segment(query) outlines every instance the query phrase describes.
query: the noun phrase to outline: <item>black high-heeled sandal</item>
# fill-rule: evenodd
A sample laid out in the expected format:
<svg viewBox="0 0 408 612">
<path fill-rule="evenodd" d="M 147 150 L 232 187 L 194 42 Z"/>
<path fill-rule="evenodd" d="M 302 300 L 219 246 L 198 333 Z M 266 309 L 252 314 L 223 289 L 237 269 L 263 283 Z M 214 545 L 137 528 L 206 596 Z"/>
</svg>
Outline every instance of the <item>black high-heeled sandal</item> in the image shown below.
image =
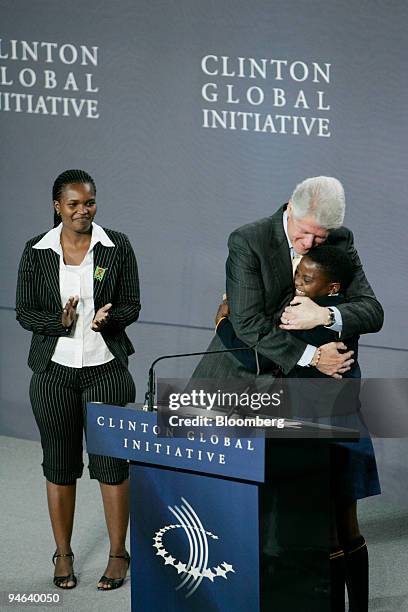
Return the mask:
<svg viewBox="0 0 408 612">
<path fill-rule="evenodd" d="M 97 589 L 103 591 L 108 591 L 116 589 L 122 586 L 124 582 L 125 578 L 110 578 L 104 575 L 100 578 L 99 583 L 103 583 L 107 587 L 101 586 L 97 586 Z M 126 551 L 124 555 L 109 555 L 110 558 L 121 558 L 126 560 L 128 564 L 128 569 L 130 564 L 130 554 Z"/>
<path fill-rule="evenodd" d="M 65 589 L 71 589 L 76 587 L 77 583 L 77 579 L 75 575 L 72 570 L 72 573 L 68 575 L 64 576 L 54 576 L 53 579 L 54 585 L 60 588 Z M 72 557 L 72 568 L 74 561 L 74 553 L 61 554 L 57 554 L 57 550 L 53 555 L 52 560 L 55 567 L 56 563 L 55 559 L 63 557 Z M 73 582 L 74 584 L 70 586 L 62 584 L 65 582 Z"/>
</svg>

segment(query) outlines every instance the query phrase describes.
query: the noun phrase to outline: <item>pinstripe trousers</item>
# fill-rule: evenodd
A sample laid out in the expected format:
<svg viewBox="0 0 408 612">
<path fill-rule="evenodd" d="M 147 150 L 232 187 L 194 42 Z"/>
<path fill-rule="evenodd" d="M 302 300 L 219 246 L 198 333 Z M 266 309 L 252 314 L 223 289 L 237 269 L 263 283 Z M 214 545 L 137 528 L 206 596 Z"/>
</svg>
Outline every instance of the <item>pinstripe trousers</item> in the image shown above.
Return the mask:
<svg viewBox="0 0 408 612">
<path fill-rule="evenodd" d="M 30 398 L 34 415 L 40 432 L 43 452 L 43 472 L 48 481 L 57 484 L 69 484 L 81 477 L 83 469 L 83 432 L 86 426 L 86 403 L 95 401 L 116 405 L 124 405 L 135 400 L 136 391 L 133 379 L 127 369 L 115 359 L 107 363 L 97 366 L 78 368 L 66 367 L 51 361 L 45 371 L 33 373 L 30 386 Z M 90 477 L 104 483 L 119 483 L 128 477 L 128 463 L 123 459 L 89 454 L 89 467 Z"/>
</svg>

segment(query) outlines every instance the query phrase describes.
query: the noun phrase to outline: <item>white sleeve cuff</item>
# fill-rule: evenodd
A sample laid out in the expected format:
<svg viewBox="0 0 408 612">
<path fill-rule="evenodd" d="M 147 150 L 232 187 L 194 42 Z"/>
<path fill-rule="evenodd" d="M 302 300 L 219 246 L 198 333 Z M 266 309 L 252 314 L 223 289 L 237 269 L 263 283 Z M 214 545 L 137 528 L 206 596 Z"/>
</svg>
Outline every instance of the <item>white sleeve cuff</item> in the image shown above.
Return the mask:
<svg viewBox="0 0 408 612">
<path fill-rule="evenodd" d="M 329 308 L 334 312 L 335 322 L 330 326 L 326 326 L 326 328 L 336 332 L 342 333 L 342 317 L 340 312 L 338 308 L 334 307 L 335 306 Z"/>
<path fill-rule="evenodd" d="M 301 357 L 297 363 L 297 365 L 302 366 L 302 367 L 309 366 L 312 360 L 316 350 L 316 347 L 312 345 L 308 344 L 304 352 Z"/>
</svg>

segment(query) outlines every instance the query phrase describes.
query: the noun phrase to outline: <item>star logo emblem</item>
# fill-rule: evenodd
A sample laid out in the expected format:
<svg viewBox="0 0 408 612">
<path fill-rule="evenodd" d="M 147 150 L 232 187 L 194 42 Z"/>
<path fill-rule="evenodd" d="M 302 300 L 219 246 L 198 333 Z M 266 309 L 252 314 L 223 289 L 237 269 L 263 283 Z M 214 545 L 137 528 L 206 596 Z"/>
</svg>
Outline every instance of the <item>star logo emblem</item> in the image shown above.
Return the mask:
<svg viewBox="0 0 408 612">
<path fill-rule="evenodd" d="M 213 583 L 218 577 L 228 581 L 228 573 L 235 573 L 233 566 L 225 561 L 221 562 L 215 567 L 209 567 L 208 539 L 219 540 L 218 536 L 204 528 L 197 513 L 187 500 L 182 498 L 182 506 L 169 507 L 170 511 L 180 522 L 167 525 L 155 532 L 152 545 L 156 550 L 156 556 L 163 558 L 164 564 L 175 568 L 178 575 L 182 574 L 181 581 L 176 590 L 186 588 L 185 598 L 189 598 L 197 589 L 205 578 Z M 163 542 L 169 530 L 184 529 L 189 545 L 189 562 L 182 562 L 170 554 Z"/>
</svg>

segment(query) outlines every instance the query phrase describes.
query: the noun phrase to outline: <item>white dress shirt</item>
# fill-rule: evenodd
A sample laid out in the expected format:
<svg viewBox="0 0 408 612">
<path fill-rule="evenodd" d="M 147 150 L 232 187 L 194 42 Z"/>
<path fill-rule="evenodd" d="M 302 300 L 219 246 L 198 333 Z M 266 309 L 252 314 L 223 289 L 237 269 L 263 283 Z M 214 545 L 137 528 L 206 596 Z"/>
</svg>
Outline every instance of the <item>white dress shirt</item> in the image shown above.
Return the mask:
<svg viewBox="0 0 408 612">
<path fill-rule="evenodd" d="M 64 366 L 77 368 L 100 365 L 108 362 L 115 358 L 109 350 L 100 332 L 95 332 L 90 328 L 95 315 L 93 293 L 93 286 L 94 264 L 93 249 L 96 243 L 100 242 L 107 247 L 115 246 L 101 226 L 92 222 L 92 234 L 89 249 L 80 265 L 65 265 L 60 239 L 62 227 L 62 222 L 59 226 L 49 231 L 33 248 L 38 249 L 52 248 L 60 257 L 60 273 L 59 277 L 61 300 L 61 311 L 70 296 L 79 295 L 79 301 L 76 310 L 76 318 L 69 336 L 59 337 L 51 360 Z"/>
<path fill-rule="evenodd" d="M 316 350 L 315 346 L 308 344 L 304 352 L 301 357 L 297 363 L 300 366 L 308 366 L 312 360 Z M 340 311 L 334 306 L 330 308 L 334 311 L 335 322 L 328 328 L 336 332 L 342 332 L 342 319 Z M 290 240 L 287 227 L 288 223 L 288 217 L 286 209 L 283 213 L 283 225 L 285 233 L 288 243 L 292 260 L 296 255 L 298 255 L 294 249 Z"/>
</svg>

